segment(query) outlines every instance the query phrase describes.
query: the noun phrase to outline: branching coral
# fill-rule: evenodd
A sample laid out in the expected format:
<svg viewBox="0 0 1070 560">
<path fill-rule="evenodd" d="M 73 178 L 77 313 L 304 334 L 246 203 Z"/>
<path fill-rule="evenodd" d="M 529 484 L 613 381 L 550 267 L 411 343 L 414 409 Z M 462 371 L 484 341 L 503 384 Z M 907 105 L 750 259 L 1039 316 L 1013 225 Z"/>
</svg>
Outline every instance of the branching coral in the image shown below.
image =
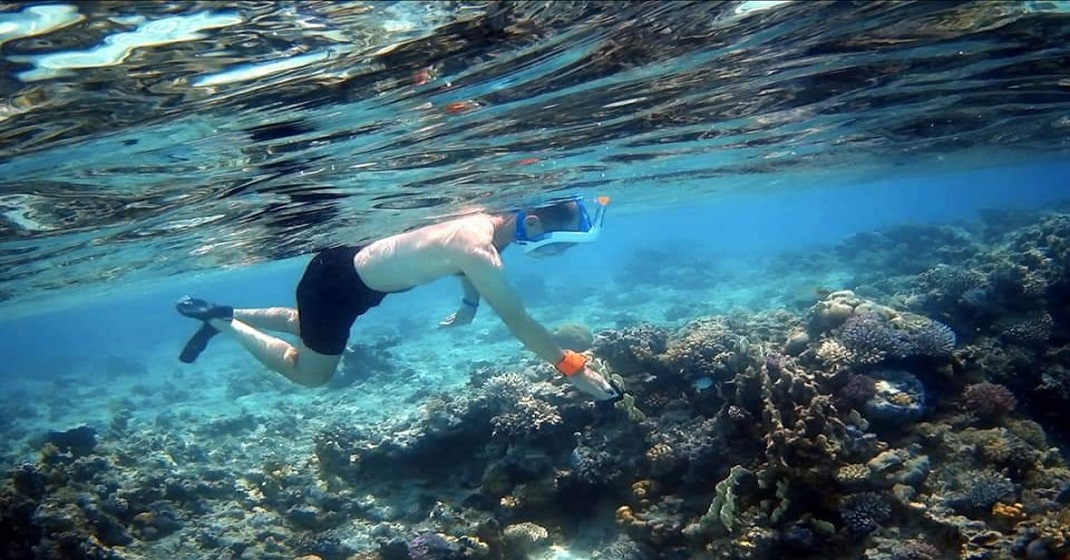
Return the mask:
<svg viewBox="0 0 1070 560">
<path fill-rule="evenodd" d="M 992 507 L 998 502 L 1005 500 L 1013 500 L 1017 489 L 1015 484 L 1006 477 L 994 471 L 983 471 L 972 473 L 968 482 L 964 482 L 959 489 L 948 496 L 947 501 L 948 505 L 959 511 L 969 515 L 984 515 L 990 512 Z"/>
<path fill-rule="evenodd" d="M 517 402 L 521 397 L 530 394 L 532 382 L 515 371 L 488 377 L 481 388 L 480 397 L 487 399 L 497 405 L 502 405 Z"/>
<path fill-rule="evenodd" d="M 1017 405 L 1017 399 L 1009 389 L 1002 385 L 986 382 L 967 386 L 962 395 L 962 404 L 964 409 L 984 419 L 994 419 L 1004 416 L 1014 410 Z"/>
<path fill-rule="evenodd" d="M 811 335 L 820 337 L 821 342 L 815 352 L 817 359 L 826 366 L 840 366 L 871 367 L 890 360 L 897 360 L 914 356 L 947 359 L 954 350 L 957 342 L 955 332 L 943 323 L 912 313 L 899 311 L 860 297 L 849 291 L 840 291 L 831 294 L 809 310 Z"/>
<path fill-rule="evenodd" d="M 524 395 L 514 403 L 505 407 L 503 411 L 491 419 L 494 435 L 518 438 L 528 437 L 537 434 L 548 427 L 561 424 L 562 420 L 559 410 L 554 406 L 531 395 Z"/>
<path fill-rule="evenodd" d="M 480 388 L 477 399 L 487 402 L 493 415 L 490 421 L 493 427 L 493 435 L 515 438 L 522 438 L 535 435 L 550 427 L 563 423 L 560 410 L 548 401 L 543 397 L 559 397 L 560 393 L 556 388 L 546 383 L 533 382 L 515 371 L 489 377 Z"/>
<path fill-rule="evenodd" d="M 902 333 L 890 327 L 884 320 L 873 314 L 851 316 L 835 333 L 835 336 L 847 351 L 850 363 L 856 365 L 876 365 L 890 358 L 902 358 L 909 354 L 910 348 L 908 342 Z"/>
<path fill-rule="evenodd" d="M 659 357 L 666 351 L 669 337 L 667 331 L 649 324 L 645 323 L 618 330 L 608 330 L 597 333 L 593 345 L 595 354 L 606 360 L 613 370 L 623 375 L 627 375 L 647 370 L 660 368 Z"/>
<path fill-rule="evenodd" d="M 851 494 L 844 499 L 841 509 L 841 517 L 846 527 L 856 533 L 866 534 L 874 531 L 890 518 L 892 512 L 890 503 L 884 496 L 875 492 L 864 492 L 856 494 Z"/>
<path fill-rule="evenodd" d="M 954 302 L 973 290 L 984 290 L 988 284 L 987 278 L 980 271 L 952 266 L 943 263 L 922 273 L 918 277 L 922 284 L 934 298 Z"/>
<path fill-rule="evenodd" d="M 852 355 L 842 342 L 835 339 L 827 339 L 822 341 L 817 350 L 816 357 L 823 363 L 829 366 L 838 366 L 847 364 L 851 359 Z"/>
<path fill-rule="evenodd" d="M 938 560 L 941 556 L 940 550 L 936 547 L 923 541 L 915 540 L 907 540 L 896 544 L 891 551 L 890 560 Z"/>
<path fill-rule="evenodd" d="M 906 322 L 906 339 L 908 346 L 907 355 L 924 356 L 942 358 L 950 356 L 956 345 L 956 336 L 953 330 L 943 323 L 919 316 L 910 317 Z"/>
<path fill-rule="evenodd" d="M 707 318 L 694 321 L 686 325 L 670 340 L 664 356 L 664 361 L 672 372 L 684 375 L 691 380 L 706 377 L 722 380 L 740 370 L 747 357 L 748 345 L 741 334 L 734 332 L 723 318 Z"/>
<path fill-rule="evenodd" d="M 838 452 L 840 442 L 846 440 L 846 426 L 840 419 L 830 396 L 821 394 L 806 374 L 796 370 L 796 366 L 787 359 L 767 359 L 760 372 L 763 427 L 767 459 L 772 464 L 801 466 L 832 462 Z"/>
<path fill-rule="evenodd" d="M 840 342 L 846 351 L 847 361 L 854 365 L 876 365 L 890 359 L 900 359 L 912 356 L 924 356 L 942 358 L 949 357 L 956 345 L 956 334 L 947 326 L 939 322 L 912 314 L 904 314 L 894 321 L 889 321 L 875 314 L 866 314 L 849 317 L 832 335 Z"/>
<path fill-rule="evenodd" d="M 1035 313 L 1030 317 L 1011 323 L 1003 329 L 1001 336 L 1005 341 L 1021 344 L 1034 344 L 1046 342 L 1051 336 L 1054 326 L 1054 320 L 1048 312 L 1042 310 Z"/>
</svg>

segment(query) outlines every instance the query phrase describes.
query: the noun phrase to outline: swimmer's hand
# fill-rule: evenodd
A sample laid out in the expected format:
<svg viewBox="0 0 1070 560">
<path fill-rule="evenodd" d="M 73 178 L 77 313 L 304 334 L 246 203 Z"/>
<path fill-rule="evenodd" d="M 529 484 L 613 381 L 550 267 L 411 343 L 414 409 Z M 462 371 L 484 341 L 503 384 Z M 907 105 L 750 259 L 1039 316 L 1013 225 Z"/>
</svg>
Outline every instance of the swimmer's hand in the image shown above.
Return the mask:
<svg viewBox="0 0 1070 560">
<path fill-rule="evenodd" d="M 582 392 L 600 401 L 611 401 L 619 399 L 622 395 L 620 391 L 600 373 L 586 365 L 583 370 L 565 378 L 574 386 Z"/>
<path fill-rule="evenodd" d="M 451 328 L 470 324 L 473 320 L 476 313 L 476 307 L 462 303 L 458 310 L 439 322 L 439 328 Z"/>
</svg>

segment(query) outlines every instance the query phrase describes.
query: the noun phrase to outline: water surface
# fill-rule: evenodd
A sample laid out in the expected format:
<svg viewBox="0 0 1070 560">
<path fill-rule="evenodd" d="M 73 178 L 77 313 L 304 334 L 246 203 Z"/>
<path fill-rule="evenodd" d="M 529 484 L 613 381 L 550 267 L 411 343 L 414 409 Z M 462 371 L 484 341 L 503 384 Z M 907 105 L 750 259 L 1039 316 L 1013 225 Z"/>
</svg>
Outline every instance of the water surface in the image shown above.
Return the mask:
<svg viewBox="0 0 1070 560">
<path fill-rule="evenodd" d="M 778 196 L 801 191 L 957 170 L 1060 160 L 1070 147 L 1069 17 L 1066 2 L 676 2 L 303 2 L 108 2 L 81 4 L 8 4 L 1 7 L 0 198 L 0 295 L 11 310 L 32 299 L 165 278 L 183 272 L 240 267 L 309 253 L 332 243 L 357 242 L 451 215 L 483 209 L 502 210 L 559 191 L 612 195 L 615 214 L 747 193 Z"/>
</svg>

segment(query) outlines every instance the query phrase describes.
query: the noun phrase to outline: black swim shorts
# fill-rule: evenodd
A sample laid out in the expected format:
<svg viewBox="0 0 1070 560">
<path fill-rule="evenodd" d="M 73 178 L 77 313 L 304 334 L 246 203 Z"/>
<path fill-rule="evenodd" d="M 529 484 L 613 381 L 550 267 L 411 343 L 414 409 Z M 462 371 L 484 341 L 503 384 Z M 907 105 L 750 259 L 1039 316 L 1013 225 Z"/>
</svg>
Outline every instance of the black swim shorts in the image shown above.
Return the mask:
<svg viewBox="0 0 1070 560">
<path fill-rule="evenodd" d="M 308 265 L 297 287 L 296 293 L 301 339 L 308 348 L 323 355 L 340 355 L 344 352 L 351 328 L 357 318 L 380 303 L 387 294 L 370 289 L 357 274 L 354 263 L 354 257 L 362 247 L 337 247 L 325 250 L 317 254 Z"/>
</svg>

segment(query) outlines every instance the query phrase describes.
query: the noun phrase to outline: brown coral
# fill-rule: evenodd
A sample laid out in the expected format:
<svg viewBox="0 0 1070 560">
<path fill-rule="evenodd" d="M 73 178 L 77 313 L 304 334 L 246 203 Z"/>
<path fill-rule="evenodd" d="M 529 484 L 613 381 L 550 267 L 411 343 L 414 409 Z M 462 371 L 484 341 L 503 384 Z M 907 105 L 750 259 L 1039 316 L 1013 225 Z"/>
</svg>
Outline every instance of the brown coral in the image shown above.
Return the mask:
<svg viewBox="0 0 1070 560">
<path fill-rule="evenodd" d="M 1017 400 L 1011 391 L 1003 385 L 985 382 L 967 386 L 962 395 L 962 404 L 965 409 L 983 419 L 995 419 L 1006 415 L 1015 409 L 1017 405 Z"/>
<path fill-rule="evenodd" d="M 866 464 L 849 464 L 841 467 L 836 471 L 835 477 L 836 481 L 845 487 L 850 488 L 856 488 L 865 484 L 869 479 L 871 475 L 871 470 Z"/>
<path fill-rule="evenodd" d="M 666 474 L 673 468 L 675 460 L 672 446 L 667 443 L 662 442 L 654 445 L 646 451 L 645 456 L 650 465 L 652 474 L 659 476 Z"/>
</svg>

